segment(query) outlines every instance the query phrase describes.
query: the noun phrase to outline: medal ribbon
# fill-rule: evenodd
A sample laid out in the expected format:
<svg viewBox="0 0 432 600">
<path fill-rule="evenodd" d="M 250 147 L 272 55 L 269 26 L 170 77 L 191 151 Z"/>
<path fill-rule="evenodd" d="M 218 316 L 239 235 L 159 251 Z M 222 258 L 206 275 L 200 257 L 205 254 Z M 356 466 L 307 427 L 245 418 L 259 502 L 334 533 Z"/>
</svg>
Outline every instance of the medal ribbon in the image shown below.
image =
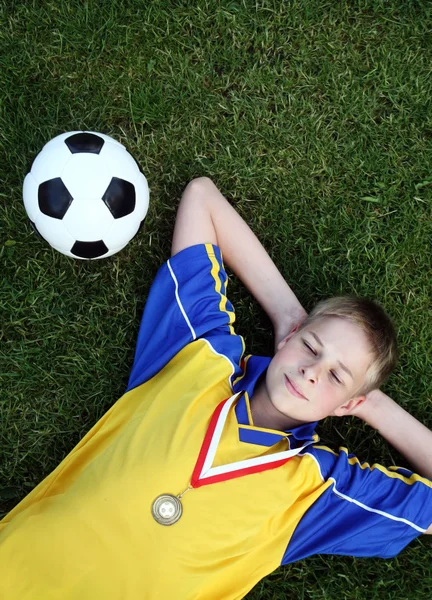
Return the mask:
<svg viewBox="0 0 432 600">
<path fill-rule="evenodd" d="M 213 414 L 201 447 L 200 452 L 191 479 L 191 487 L 195 488 L 243 476 L 276 468 L 283 465 L 291 458 L 299 453 L 305 446 L 296 449 L 236 462 L 215 467 L 211 467 L 230 408 L 235 401 L 242 392 L 241 392 L 221 402 L 216 408 Z"/>
</svg>

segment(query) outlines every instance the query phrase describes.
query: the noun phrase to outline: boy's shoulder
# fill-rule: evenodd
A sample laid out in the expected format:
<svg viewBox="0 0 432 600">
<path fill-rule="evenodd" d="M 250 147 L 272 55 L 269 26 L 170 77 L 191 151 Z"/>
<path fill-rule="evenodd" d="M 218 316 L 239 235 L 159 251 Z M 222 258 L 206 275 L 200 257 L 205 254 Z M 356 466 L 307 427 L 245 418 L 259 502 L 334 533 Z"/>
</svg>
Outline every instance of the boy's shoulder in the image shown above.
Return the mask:
<svg viewBox="0 0 432 600">
<path fill-rule="evenodd" d="M 318 465 L 323 480 L 331 482 L 334 495 L 345 496 L 347 500 L 354 502 L 365 503 L 369 497 L 374 508 L 389 506 L 389 497 L 391 497 L 390 504 L 403 503 L 410 494 L 412 502 L 423 502 L 427 497 L 430 501 L 432 493 L 431 481 L 405 468 L 396 466 L 386 467 L 380 464 L 360 460 L 356 455 L 343 446 L 339 447 L 337 451 L 320 442 L 316 442 L 304 450 L 301 455 L 310 455 Z"/>
<path fill-rule="evenodd" d="M 172 359 L 187 345 L 199 339 L 206 340 L 216 355 L 231 362 L 232 381 L 240 375 L 240 362 L 245 350 L 244 340 L 234 330 L 235 315 L 234 309 L 226 294 L 227 276 L 223 263 L 220 249 L 212 244 L 198 244 L 183 249 L 165 262 L 159 269 L 152 285 L 146 302 L 138 336 L 135 358 L 127 390 L 146 381 L 167 366 Z"/>
</svg>

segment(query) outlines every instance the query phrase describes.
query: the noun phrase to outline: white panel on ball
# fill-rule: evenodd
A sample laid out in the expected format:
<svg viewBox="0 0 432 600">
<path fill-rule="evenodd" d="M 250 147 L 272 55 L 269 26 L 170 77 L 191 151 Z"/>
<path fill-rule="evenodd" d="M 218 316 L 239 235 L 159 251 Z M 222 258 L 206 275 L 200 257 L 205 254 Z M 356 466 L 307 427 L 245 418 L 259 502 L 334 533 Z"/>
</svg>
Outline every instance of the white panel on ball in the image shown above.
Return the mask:
<svg viewBox="0 0 432 600">
<path fill-rule="evenodd" d="M 64 226 L 76 241 L 88 241 L 105 240 L 105 237 L 109 232 L 115 222 L 111 213 L 99 196 L 91 198 L 75 198 L 71 204 L 62 221 Z"/>
<path fill-rule="evenodd" d="M 105 162 L 112 177 L 117 177 L 133 183 L 140 172 L 136 163 L 132 157 L 123 146 L 109 143 L 103 146 L 100 152 L 100 156 Z"/>
<path fill-rule="evenodd" d="M 76 241 L 65 228 L 62 220 L 52 218 L 40 213 L 39 217 L 35 224 L 39 232 L 45 239 L 49 240 L 50 245 L 59 249 L 62 253 L 64 249 L 70 249 Z"/>
<path fill-rule="evenodd" d="M 23 187 L 23 198 L 26 211 L 31 221 L 35 222 L 37 219 L 40 212 L 38 204 L 38 185 L 31 172 L 25 176 Z"/>
<path fill-rule="evenodd" d="M 53 140 L 45 145 L 42 152 L 37 156 L 31 168 L 31 172 L 37 182 L 41 183 L 45 181 L 59 177 L 64 168 L 73 156 L 66 145 L 61 141 L 56 142 Z"/>
<path fill-rule="evenodd" d="M 136 207 L 135 211 L 139 216 L 140 222 L 146 215 L 148 210 L 149 202 L 149 189 L 147 180 L 144 175 L 140 172 L 138 172 L 138 176 L 135 180 L 136 200 Z"/>
<path fill-rule="evenodd" d="M 133 237 L 138 231 L 140 223 L 137 219 L 135 212 L 131 214 L 114 221 L 113 226 L 105 235 L 103 239 L 108 248 L 119 247 L 119 246 L 124 247 Z"/>
<path fill-rule="evenodd" d="M 73 155 L 61 174 L 61 178 L 74 199 L 78 199 L 84 192 L 86 197 L 97 197 L 101 199 L 111 180 L 111 176 L 105 164 L 98 154 L 79 153 Z"/>
</svg>

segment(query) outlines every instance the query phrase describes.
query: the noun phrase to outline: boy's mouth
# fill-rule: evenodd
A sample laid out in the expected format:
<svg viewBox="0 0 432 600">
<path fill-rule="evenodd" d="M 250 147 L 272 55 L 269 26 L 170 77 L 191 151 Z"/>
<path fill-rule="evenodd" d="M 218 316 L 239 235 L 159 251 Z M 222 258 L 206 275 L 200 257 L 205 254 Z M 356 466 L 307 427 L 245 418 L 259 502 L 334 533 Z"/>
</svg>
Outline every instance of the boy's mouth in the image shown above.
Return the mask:
<svg viewBox="0 0 432 600">
<path fill-rule="evenodd" d="M 285 384 L 288 390 L 295 396 L 302 399 L 307 400 L 308 400 L 295 386 L 292 381 L 288 378 L 286 374 L 284 374 L 285 378 Z"/>
</svg>

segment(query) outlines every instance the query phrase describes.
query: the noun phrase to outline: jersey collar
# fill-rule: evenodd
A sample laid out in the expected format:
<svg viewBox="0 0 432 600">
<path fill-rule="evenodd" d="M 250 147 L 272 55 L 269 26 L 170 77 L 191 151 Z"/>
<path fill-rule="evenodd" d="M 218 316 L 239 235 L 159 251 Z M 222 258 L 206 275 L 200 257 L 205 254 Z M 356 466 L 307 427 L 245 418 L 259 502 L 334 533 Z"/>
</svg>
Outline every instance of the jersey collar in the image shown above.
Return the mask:
<svg viewBox="0 0 432 600">
<path fill-rule="evenodd" d="M 318 436 L 315 432 L 315 428 L 318 422 L 307 423 L 289 430 L 282 431 L 263 428 L 254 426 L 250 406 L 250 398 L 253 394 L 254 390 L 259 378 L 264 374 L 272 358 L 250 355 L 242 361 L 243 375 L 237 379 L 233 387 L 233 392 L 244 391 L 236 405 L 235 410 L 239 428 L 239 437 L 240 441 L 269 447 L 272 446 L 281 440 L 287 438 L 290 448 L 294 448 L 301 444 L 306 445 L 320 441 Z"/>
</svg>

